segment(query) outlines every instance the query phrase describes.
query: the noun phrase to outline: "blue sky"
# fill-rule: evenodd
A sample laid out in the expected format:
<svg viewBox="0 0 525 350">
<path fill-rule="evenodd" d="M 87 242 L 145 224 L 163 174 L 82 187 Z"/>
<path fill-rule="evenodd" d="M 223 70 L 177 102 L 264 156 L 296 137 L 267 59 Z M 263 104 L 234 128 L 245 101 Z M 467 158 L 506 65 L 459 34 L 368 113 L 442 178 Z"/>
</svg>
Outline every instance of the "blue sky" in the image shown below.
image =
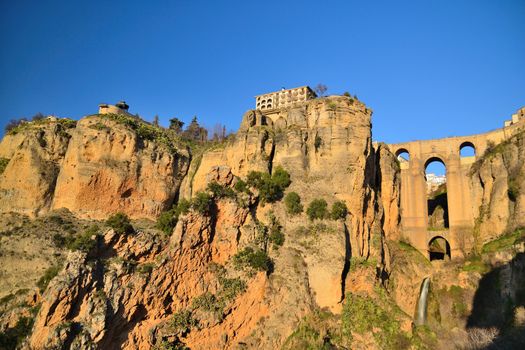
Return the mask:
<svg viewBox="0 0 525 350">
<path fill-rule="evenodd" d="M 236 130 L 245 111 L 253 107 L 253 95 L 288 87 L 324 83 L 333 95 L 348 91 L 355 94 L 373 110 L 373 136 L 376 141 L 395 142 L 477 133 L 500 127 L 507 118 L 525 103 L 525 1 L 497 0 L 355 1 L 202 1 L 198 0 L 158 1 L 37 1 L 0 1 L 0 128 L 11 118 L 30 117 L 38 112 L 76 118 L 96 112 L 99 102 L 113 103 L 124 98 L 130 105 L 130 111 L 150 120 L 157 113 L 165 125 L 170 117 L 176 116 L 187 122 L 196 114 L 206 127 L 223 122 L 229 129 Z"/>
</svg>

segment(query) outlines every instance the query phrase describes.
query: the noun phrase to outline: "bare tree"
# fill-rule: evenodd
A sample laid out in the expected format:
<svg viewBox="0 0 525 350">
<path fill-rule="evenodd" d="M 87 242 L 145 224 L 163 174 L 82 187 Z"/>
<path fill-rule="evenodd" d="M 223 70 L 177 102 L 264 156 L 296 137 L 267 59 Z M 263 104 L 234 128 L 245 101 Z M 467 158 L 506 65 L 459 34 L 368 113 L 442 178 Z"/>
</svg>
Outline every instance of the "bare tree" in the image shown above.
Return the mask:
<svg viewBox="0 0 525 350">
<path fill-rule="evenodd" d="M 157 115 L 155 115 L 153 121 L 153 125 L 157 126 L 158 128 L 159 124 L 159 116 Z"/>
<path fill-rule="evenodd" d="M 314 89 L 318 96 L 323 96 L 327 90 L 328 89 L 326 85 L 319 83 Z"/>
<path fill-rule="evenodd" d="M 218 123 L 216 123 L 210 131 L 212 138 L 213 141 L 223 141 L 226 137 L 226 129 L 225 125 Z"/>
</svg>

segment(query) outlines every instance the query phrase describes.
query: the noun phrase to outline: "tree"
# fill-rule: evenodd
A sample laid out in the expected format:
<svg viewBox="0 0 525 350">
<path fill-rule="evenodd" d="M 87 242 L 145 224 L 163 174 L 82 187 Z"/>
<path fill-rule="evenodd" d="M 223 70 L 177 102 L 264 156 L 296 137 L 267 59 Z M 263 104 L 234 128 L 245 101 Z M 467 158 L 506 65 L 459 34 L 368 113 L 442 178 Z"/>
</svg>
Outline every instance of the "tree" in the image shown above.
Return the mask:
<svg viewBox="0 0 525 350">
<path fill-rule="evenodd" d="M 114 229 L 116 233 L 123 234 L 130 234 L 134 232 L 134 228 L 131 224 L 129 217 L 125 214 L 121 212 L 119 212 L 109 217 L 106 221 L 106 225 Z"/>
<path fill-rule="evenodd" d="M 169 129 L 173 130 L 177 133 L 180 133 L 184 124 L 185 123 L 175 117 L 173 118 L 172 118 L 168 121 L 170 122 Z"/>
<path fill-rule="evenodd" d="M 194 116 L 191 122 L 188 126 L 184 132 L 185 137 L 191 140 L 197 141 L 199 142 L 203 142 L 207 141 L 208 136 L 208 132 L 205 127 L 201 127 L 197 120 L 197 116 Z"/>
<path fill-rule="evenodd" d="M 288 214 L 292 215 L 296 215 L 302 212 L 303 210 L 303 205 L 301 204 L 301 200 L 299 195 L 295 192 L 290 192 L 285 196 L 284 201 L 286 208 Z"/>
<path fill-rule="evenodd" d="M 158 127 L 159 125 L 159 116 L 157 115 L 155 115 L 153 121 L 153 125 Z"/>
<path fill-rule="evenodd" d="M 318 219 L 322 219 L 326 218 L 328 214 L 327 207 L 327 202 L 323 199 L 314 199 L 309 205 L 306 212 L 310 220 Z"/>
<path fill-rule="evenodd" d="M 344 201 L 337 201 L 333 203 L 331 210 L 331 214 L 330 214 L 332 219 L 335 220 L 345 219 L 348 213 L 348 209 Z"/>
<path fill-rule="evenodd" d="M 323 96 L 327 90 L 328 89 L 326 85 L 319 83 L 314 89 L 314 90 L 318 95 L 319 96 Z"/>
</svg>

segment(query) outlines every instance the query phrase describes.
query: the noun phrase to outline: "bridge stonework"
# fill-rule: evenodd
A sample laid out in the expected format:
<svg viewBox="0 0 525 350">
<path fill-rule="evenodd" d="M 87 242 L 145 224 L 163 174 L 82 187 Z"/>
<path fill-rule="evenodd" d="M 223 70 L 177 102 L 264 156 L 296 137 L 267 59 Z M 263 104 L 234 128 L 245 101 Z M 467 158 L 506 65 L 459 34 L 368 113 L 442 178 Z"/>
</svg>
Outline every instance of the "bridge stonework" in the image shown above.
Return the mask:
<svg viewBox="0 0 525 350">
<path fill-rule="evenodd" d="M 509 126 L 482 134 L 429 140 L 415 141 L 388 145 L 389 149 L 397 156 L 404 151 L 409 153 L 409 162 L 400 160 L 401 190 L 401 223 L 403 236 L 418 250 L 428 257 L 429 242 L 436 237 L 444 237 L 450 245 L 452 258 L 464 256 L 473 246 L 473 231 L 475 224 L 475 219 L 479 213 L 479 208 L 475 208 L 469 175 L 471 166 L 479 156 L 483 155 L 490 143 L 498 144 L 525 129 L 525 118 L 521 118 Z M 446 166 L 446 177 L 449 230 L 433 231 L 428 229 L 427 187 L 425 177 L 426 166 L 433 160 L 440 160 Z M 467 157 L 460 157 L 460 149 L 465 145 L 475 148 L 475 156 Z"/>
</svg>

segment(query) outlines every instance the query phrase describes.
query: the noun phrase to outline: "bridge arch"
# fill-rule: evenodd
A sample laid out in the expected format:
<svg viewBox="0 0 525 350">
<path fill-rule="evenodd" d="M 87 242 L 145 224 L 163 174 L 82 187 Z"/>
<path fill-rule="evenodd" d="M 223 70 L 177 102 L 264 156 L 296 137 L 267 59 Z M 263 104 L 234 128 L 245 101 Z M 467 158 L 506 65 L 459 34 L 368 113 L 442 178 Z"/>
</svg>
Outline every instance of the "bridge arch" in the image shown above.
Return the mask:
<svg viewBox="0 0 525 350">
<path fill-rule="evenodd" d="M 441 163 L 445 167 L 445 171 L 447 169 L 447 165 L 445 161 L 442 159 L 445 159 L 446 158 L 436 154 L 429 157 L 427 157 L 429 158 L 425 161 L 424 166 L 425 171 L 426 169 L 430 163 L 437 162 Z"/>
<path fill-rule="evenodd" d="M 430 261 L 436 260 L 440 260 L 451 259 L 451 248 L 449 243 L 447 239 L 440 235 L 436 235 L 428 241 L 428 255 Z"/>
<path fill-rule="evenodd" d="M 472 142 L 468 141 L 465 141 L 461 143 L 459 147 L 459 151 L 460 157 L 465 157 L 476 156 L 476 148 L 474 144 Z"/>
</svg>

